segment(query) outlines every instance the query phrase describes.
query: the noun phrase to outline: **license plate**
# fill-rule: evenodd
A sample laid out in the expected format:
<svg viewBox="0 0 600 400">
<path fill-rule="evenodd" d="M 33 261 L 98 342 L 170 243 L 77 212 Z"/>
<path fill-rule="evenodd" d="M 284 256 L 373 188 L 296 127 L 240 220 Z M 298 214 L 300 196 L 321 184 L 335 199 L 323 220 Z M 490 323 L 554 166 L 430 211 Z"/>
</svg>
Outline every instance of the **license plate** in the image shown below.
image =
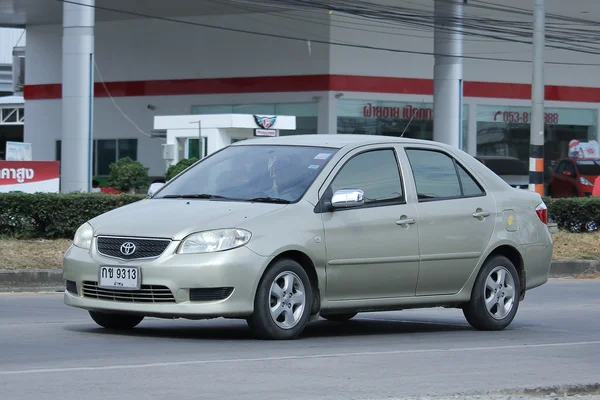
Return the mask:
<svg viewBox="0 0 600 400">
<path fill-rule="evenodd" d="M 98 286 L 104 288 L 130 290 L 139 290 L 141 286 L 141 280 L 139 267 L 121 266 L 101 266 L 99 272 L 99 277 Z"/>
</svg>

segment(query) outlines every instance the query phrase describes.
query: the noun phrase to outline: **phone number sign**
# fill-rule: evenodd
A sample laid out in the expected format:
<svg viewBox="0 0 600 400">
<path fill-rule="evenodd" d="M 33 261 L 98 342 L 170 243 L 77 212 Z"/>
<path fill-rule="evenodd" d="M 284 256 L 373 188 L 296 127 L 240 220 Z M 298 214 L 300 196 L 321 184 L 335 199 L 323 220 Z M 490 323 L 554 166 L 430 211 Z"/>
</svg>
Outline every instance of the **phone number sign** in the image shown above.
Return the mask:
<svg viewBox="0 0 600 400">
<path fill-rule="evenodd" d="M 517 123 L 530 123 L 532 119 L 532 113 L 525 111 L 521 112 L 517 111 L 496 111 L 494 114 L 494 122 Z M 559 124 L 560 117 L 560 113 L 553 113 L 546 112 L 544 115 L 544 124 Z"/>
<path fill-rule="evenodd" d="M 532 115 L 531 108 L 527 107 L 508 107 L 483 105 L 477 107 L 477 122 L 484 122 L 507 123 L 528 124 L 532 123 Z M 544 123 L 550 125 L 554 125 L 558 124 L 563 125 L 591 126 L 597 126 L 597 121 L 596 110 L 586 109 L 546 108 L 544 114 Z"/>
</svg>

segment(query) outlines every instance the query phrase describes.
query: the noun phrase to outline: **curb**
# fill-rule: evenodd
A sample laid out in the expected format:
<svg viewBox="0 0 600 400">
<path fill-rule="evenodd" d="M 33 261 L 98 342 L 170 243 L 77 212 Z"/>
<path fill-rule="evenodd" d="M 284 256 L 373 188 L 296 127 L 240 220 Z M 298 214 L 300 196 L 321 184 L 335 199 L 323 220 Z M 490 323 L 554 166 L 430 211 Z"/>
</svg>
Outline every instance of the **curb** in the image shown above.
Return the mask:
<svg viewBox="0 0 600 400">
<path fill-rule="evenodd" d="M 0 292 L 64 291 L 65 287 L 61 269 L 40 269 L 36 270 L 0 270 Z M 566 278 L 575 278 L 600 273 L 600 260 L 577 260 L 573 261 L 552 261 L 549 279 Z"/>
<path fill-rule="evenodd" d="M 0 292 L 51 291 L 63 291 L 65 288 L 62 273 L 62 269 L 41 269 L 37 270 L 0 270 Z"/>
</svg>

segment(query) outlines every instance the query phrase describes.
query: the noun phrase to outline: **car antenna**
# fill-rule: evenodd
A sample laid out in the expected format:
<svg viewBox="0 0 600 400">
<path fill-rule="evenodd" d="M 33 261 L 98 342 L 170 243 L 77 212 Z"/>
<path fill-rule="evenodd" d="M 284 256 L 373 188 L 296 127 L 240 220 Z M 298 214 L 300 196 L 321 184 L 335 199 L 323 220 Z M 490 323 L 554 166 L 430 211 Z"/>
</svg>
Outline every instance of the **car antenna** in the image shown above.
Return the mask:
<svg viewBox="0 0 600 400">
<path fill-rule="evenodd" d="M 411 117 L 411 118 L 405 128 L 401 135 L 402 138 L 405 133 L 410 124 L 411 123 L 419 108 L 416 108 Z M 419 105 L 420 107 L 423 104 L 424 100 L 424 98 Z"/>
</svg>

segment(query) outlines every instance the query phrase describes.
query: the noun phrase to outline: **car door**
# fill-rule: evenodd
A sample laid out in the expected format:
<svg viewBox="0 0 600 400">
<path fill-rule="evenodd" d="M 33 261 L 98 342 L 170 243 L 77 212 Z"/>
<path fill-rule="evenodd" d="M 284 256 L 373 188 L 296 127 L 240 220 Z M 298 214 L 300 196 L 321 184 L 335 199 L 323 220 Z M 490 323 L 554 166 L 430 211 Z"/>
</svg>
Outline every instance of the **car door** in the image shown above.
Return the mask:
<svg viewBox="0 0 600 400">
<path fill-rule="evenodd" d="M 396 151 L 393 146 L 383 147 L 368 146 L 354 151 L 345 156 L 324 184 L 322 190 L 321 203 L 329 202 L 336 191 L 344 189 L 359 189 L 364 191 L 365 204 L 356 208 L 324 210 L 322 214 L 327 254 L 327 278 L 326 295 L 330 301 L 343 300 L 388 298 L 414 296 L 418 275 L 419 264 L 418 249 L 418 227 L 414 202 L 407 202 L 405 190 L 399 167 Z"/>
<path fill-rule="evenodd" d="M 475 268 L 487 246 L 495 226 L 496 211 L 494 199 L 459 162 L 448 153 L 437 149 L 419 146 L 404 148 L 417 194 L 417 216 L 419 223 L 420 268 L 416 296 L 455 294 L 462 288 Z"/>
</svg>

